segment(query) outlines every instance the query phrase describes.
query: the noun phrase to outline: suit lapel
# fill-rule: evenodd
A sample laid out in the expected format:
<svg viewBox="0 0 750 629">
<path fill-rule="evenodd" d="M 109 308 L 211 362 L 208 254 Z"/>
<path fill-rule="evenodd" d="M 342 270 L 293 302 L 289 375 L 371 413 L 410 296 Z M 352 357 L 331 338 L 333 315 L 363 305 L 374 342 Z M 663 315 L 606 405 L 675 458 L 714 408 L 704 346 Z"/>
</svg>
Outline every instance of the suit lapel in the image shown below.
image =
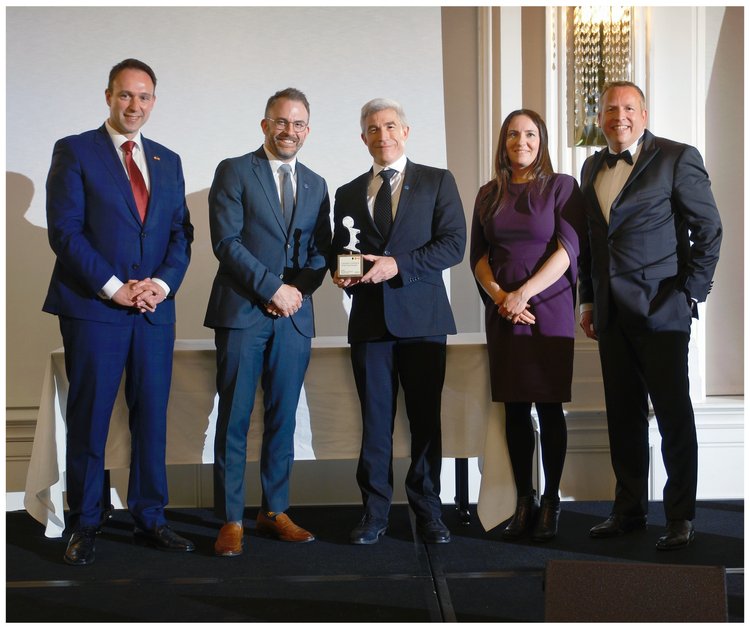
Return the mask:
<svg viewBox="0 0 750 629">
<path fill-rule="evenodd" d="M 253 171 L 259 182 L 273 214 L 282 231 L 286 234 L 287 231 L 280 202 L 278 191 L 274 180 L 272 171 L 263 147 L 260 147 L 252 156 Z"/>
<path fill-rule="evenodd" d="M 647 130 L 644 130 L 644 140 L 643 140 L 638 158 L 633 167 L 630 175 L 624 185 L 623 188 L 613 204 L 613 206 L 618 203 L 622 195 L 633 182 L 644 171 L 648 164 L 652 161 L 659 151 L 655 143 L 653 135 Z"/>
<path fill-rule="evenodd" d="M 311 184 L 308 169 L 297 160 L 296 171 L 297 185 L 296 194 L 296 198 L 294 214 L 290 222 L 290 230 L 291 232 L 297 218 L 306 206 Z"/>
<path fill-rule="evenodd" d="M 147 208 L 147 221 L 152 212 L 156 210 L 158 203 L 158 199 L 160 180 L 160 156 L 154 153 L 154 148 L 151 142 L 141 135 L 145 160 L 149 176 L 149 200 Z"/>
<path fill-rule="evenodd" d="M 591 159 L 592 161 L 591 166 L 586 172 L 585 180 L 582 184 L 589 207 L 594 208 L 594 216 L 596 219 L 606 223 L 606 221 L 596 193 L 595 184 L 597 176 L 605 161 L 605 156 L 608 149 L 603 149 L 595 154 Z"/>
<path fill-rule="evenodd" d="M 122 195 L 133 217 L 140 224 L 141 222 L 129 180 L 106 128 L 103 125 L 99 130 L 99 134 L 95 136 L 95 149 L 102 163 L 106 166 Z"/>
<path fill-rule="evenodd" d="M 659 152 L 659 148 L 655 145 L 654 136 L 647 130 L 644 131 L 644 137 L 637 160 L 634 165 L 628 178 L 620 191 L 613 201 L 610 211 L 610 232 L 613 228 L 618 226 L 619 221 L 622 217 L 622 211 L 621 204 L 631 185 L 633 184 Z"/>
<path fill-rule="evenodd" d="M 354 215 L 355 223 L 355 227 L 361 229 L 366 226 L 368 231 L 376 235 L 378 239 L 383 239 L 379 231 L 376 226 L 368 208 L 367 199 L 368 189 L 372 176 L 372 169 L 360 176 L 356 182 L 354 188 L 356 192 L 356 207 L 351 209 L 353 214 L 355 210 L 362 216 L 359 220 Z"/>
<path fill-rule="evenodd" d="M 408 208 L 412 198 L 414 190 L 418 184 L 421 174 L 421 169 L 408 159 L 404 172 L 399 201 L 393 225 L 391 229 L 391 233 L 398 229 L 403 222 L 408 219 Z"/>
</svg>

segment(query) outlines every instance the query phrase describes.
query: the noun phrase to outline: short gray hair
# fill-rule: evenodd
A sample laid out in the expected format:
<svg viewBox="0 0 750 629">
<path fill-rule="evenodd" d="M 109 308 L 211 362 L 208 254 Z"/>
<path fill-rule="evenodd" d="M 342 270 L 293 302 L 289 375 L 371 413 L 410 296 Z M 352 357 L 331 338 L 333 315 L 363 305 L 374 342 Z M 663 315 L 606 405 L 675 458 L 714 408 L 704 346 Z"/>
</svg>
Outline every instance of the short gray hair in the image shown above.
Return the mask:
<svg viewBox="0 0 750 629">
<path fill-rule="evenodd" d="M 398 117 L 400 122 L 403 127 L 408 127 L 408 122 L 404 110 L 400 103 L 392 99 L 382 98 L 376 98 L 367 102 L 361 109 L 360 124 L 362 133 L 365 134 L 365 121 L 369 116 L 382 110 L 391 109 L 395 111 Z"/>
</svg>

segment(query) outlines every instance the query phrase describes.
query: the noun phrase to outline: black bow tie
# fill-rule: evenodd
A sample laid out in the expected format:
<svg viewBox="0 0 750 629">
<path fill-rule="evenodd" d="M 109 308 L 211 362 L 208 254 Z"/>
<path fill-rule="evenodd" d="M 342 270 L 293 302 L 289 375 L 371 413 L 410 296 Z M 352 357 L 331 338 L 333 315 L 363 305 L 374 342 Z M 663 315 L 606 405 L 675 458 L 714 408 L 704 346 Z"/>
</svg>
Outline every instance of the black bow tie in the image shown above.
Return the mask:
<svg viewBox="0 0 750 629">
<path fill-rule="evenodd" d="M 625 151 L 615 154 L 608 152 L 606 156 L 606 161 L 609 168 L 613 168 L 620 159 L 622 159 L 632 166 L 633 162 L 632 155 L 629 150 L 625 150 Z"/>
</svg>

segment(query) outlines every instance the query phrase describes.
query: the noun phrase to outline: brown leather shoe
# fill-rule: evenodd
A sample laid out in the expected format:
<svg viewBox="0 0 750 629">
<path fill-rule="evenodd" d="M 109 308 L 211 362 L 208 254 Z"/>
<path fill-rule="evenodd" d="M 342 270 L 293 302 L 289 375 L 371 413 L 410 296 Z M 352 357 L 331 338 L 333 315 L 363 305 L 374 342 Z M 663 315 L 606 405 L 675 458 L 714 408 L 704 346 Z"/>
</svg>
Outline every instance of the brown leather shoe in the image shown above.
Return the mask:
<svg viewBox="0 0 750 629">
<path fill-rule="evenodd" d="M 243 551 L 243 527 L 241 522 L 228 522 L 222 526 L 217 537 L 214 547 L 216 555 L 228 557 L 241 555 Z"/>
<path fill-rule="evenodd" d="M 316 537 L 309 532 L 293 523 L 291 519 L 284 513 L 274 514 L 274 518 L 262 511 L 258 513 L 256 521 L 256 531 L 261 535 L 275 538 L 282 541 L 301 543 L 313 541 Z"/>
</svg>

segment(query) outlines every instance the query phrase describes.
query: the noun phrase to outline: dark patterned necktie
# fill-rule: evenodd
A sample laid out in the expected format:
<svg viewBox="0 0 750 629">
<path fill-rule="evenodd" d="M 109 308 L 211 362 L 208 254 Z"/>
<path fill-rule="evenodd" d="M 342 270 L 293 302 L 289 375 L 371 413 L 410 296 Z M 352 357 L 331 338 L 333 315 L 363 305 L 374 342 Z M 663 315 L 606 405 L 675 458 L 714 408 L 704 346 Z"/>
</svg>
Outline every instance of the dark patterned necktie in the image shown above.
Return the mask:
<svg viewBox="0 0 750 629">
<path fill-rule="evenodd" d="M 287 229 L 289 228 L 294 210 L 294 195 L 291 178 L 292 178 L 291 166 L 288 164 L 282 164 L 279 168 L 279 170 L 282 174 L 282 208 Z"/>
<path fill-rule="evenodd" d="M 375 197 L 373 215 L 375 224 L 384 239 L 387 239 L 393 221 L 392 208 L 392 196 L 390 180 L 392 176 L 397 172 L 393 169 L 384 169 L 379 174 L 382 178 L 382 184 Z"/>
<path fill-rule="evenodd" d="M 142 173 L 136 164 L 133 158 L 132 153 L 136 143 L 132 141 L 126 141 L 121 145 L 124 153 L 126 169 L 128 173 L 137 208 L 142 222 L 145 222 L 149 196 Z"/>
</svg>

